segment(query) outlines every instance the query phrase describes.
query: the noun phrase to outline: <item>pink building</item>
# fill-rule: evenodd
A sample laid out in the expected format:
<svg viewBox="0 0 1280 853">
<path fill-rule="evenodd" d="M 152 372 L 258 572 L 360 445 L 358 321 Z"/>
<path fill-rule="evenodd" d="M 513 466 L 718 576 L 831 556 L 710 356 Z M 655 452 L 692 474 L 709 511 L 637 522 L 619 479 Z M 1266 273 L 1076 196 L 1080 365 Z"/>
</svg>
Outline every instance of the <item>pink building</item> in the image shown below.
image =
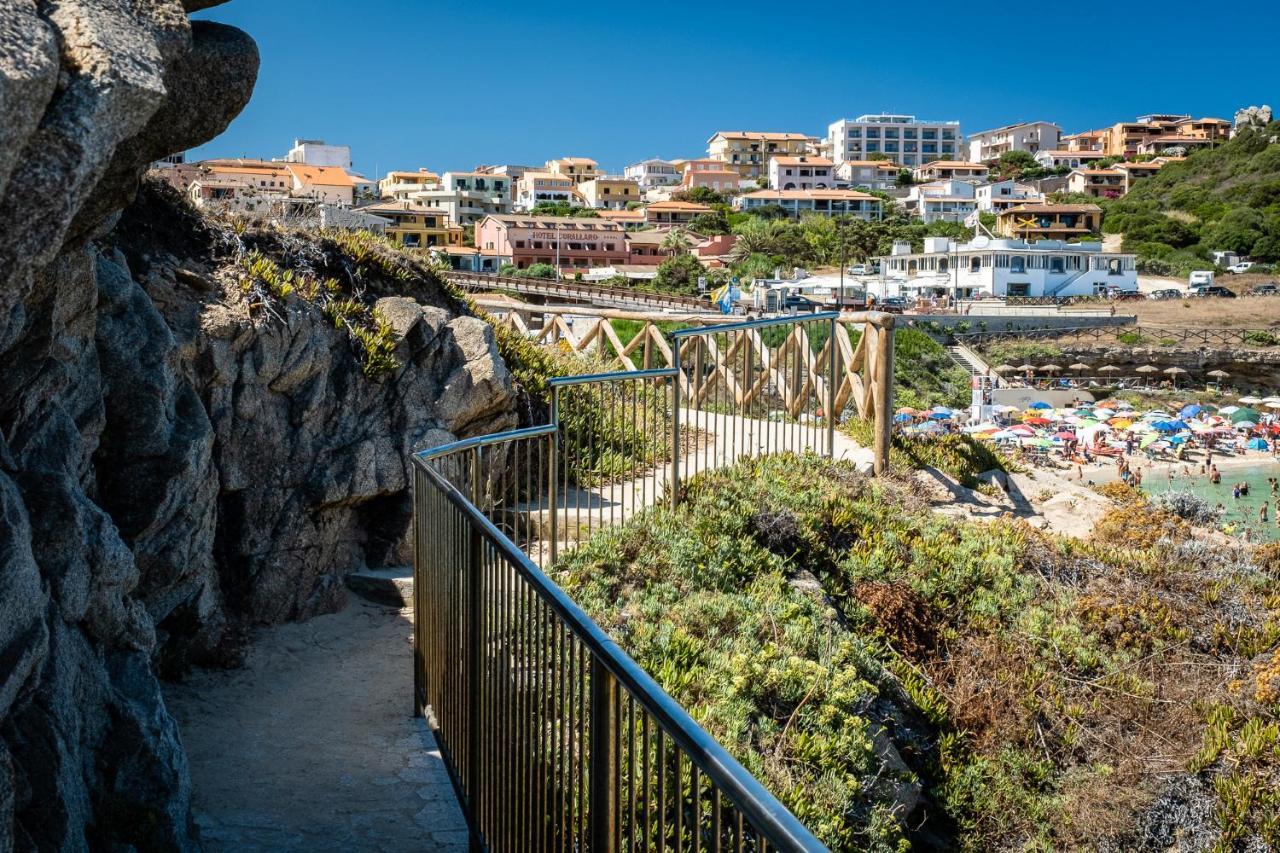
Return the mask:
<svg viewBox="0 0 1280 853">
<path fill-rule="evenodd" d="M 561 270 L 578 270 L 629 263 L 629 253 L 624 230 L 618 223 L 599 218 L 539 217 L 517 215 L 489 215 L 476 224 L 476 245 L 482 253 L 510 256 L 515 267 L 523 269 L 536 264 L 558 265 Z"/>
</svg>

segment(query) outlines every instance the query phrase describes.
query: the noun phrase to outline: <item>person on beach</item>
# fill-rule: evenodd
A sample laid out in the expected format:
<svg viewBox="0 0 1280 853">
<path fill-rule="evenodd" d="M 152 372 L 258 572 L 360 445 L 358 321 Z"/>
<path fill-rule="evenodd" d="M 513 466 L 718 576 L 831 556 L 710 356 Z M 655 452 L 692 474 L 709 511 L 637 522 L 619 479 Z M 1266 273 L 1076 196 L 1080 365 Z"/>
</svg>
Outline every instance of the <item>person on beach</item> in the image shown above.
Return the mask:
<svg viewBox="0 0 1280 853">
<path fill-rule="evenodd" d="M 1210 482 L 1215 485 L 1221 483 L 1221 476 L 1219 471 L 1216 466 L 1211 466 L 1210 473 Z"/>
<path fill-rule="evenodd" d="M 1243 497 L 1248 497 L 1250 492 L 1250 484 L 1246 481 L 1242 481 L 1240 484 L 1241 493 Z"/>
<path fill-rule="evenodd" d="M 1261 506 L 1259 512 L 1259 520 L 1262 524 L 1266 524 L 1268 520 L 1268 503 L 1264 501 Z"/>
<path fill-rule="evenodd" d="M 1233 499 L 1239 500 L 1241 496 L 1241 491 L 1240 484 L 1238 483 L 1233 486 Z"/>
</svg>

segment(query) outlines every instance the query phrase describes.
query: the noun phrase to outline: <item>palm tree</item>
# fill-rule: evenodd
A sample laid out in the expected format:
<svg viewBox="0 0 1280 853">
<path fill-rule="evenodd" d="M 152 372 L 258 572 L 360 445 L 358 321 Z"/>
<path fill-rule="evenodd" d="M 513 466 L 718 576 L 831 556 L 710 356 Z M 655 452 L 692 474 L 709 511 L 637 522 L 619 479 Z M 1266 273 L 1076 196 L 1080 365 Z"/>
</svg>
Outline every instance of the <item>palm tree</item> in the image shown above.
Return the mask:
<svg viewBox="0 0 1280 853">
<path fill-rule="evenodd" d="M 693 246 L 684 229 L 678 226 L 672 228 L 663 238 L 659 247 L 673 257 L 686 252 Z"/>
</svg>

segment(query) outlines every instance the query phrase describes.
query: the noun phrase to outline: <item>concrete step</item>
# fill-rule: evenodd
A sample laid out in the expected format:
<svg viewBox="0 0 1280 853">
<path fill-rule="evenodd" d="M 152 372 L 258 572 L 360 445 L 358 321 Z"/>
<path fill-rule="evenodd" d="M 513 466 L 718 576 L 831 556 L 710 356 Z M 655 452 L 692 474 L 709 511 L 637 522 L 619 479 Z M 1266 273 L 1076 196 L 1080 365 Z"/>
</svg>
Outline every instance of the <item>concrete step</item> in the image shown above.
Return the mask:
<svg viewBox="0 0 1280 853">
<path fill-rule="evenodd" d="M 344 579 L 348 588 L 361 597 L 379 604 L 398 607 L 407 607 L 412 605 L 413 597 L 413 572 L 411 567 L 393 567 L 380 569 L 367 569 L 347 574 Z"/>
</svg>

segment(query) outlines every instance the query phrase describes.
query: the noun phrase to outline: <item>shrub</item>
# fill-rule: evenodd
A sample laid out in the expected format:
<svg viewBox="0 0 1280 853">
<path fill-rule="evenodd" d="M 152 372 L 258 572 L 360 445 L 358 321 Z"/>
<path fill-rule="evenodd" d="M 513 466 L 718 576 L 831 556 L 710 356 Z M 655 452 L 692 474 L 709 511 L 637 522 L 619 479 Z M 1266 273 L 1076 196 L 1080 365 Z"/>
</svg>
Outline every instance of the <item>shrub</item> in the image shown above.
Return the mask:
<svg viewBox="0 0 1280 853">
<path fill-rule="evenodd" d="M 1217 522 L 1222 514 L 1221 510 L 1214 508 L 1209 502 L 1192 492 L 1185 490 L 1174 490 L 1162 493 L 1155 498 L 1154 504 L 1158 509 L 1168 512 L 1194 524 L 1203 525 L 1211 525 Z"/>
</svg>

